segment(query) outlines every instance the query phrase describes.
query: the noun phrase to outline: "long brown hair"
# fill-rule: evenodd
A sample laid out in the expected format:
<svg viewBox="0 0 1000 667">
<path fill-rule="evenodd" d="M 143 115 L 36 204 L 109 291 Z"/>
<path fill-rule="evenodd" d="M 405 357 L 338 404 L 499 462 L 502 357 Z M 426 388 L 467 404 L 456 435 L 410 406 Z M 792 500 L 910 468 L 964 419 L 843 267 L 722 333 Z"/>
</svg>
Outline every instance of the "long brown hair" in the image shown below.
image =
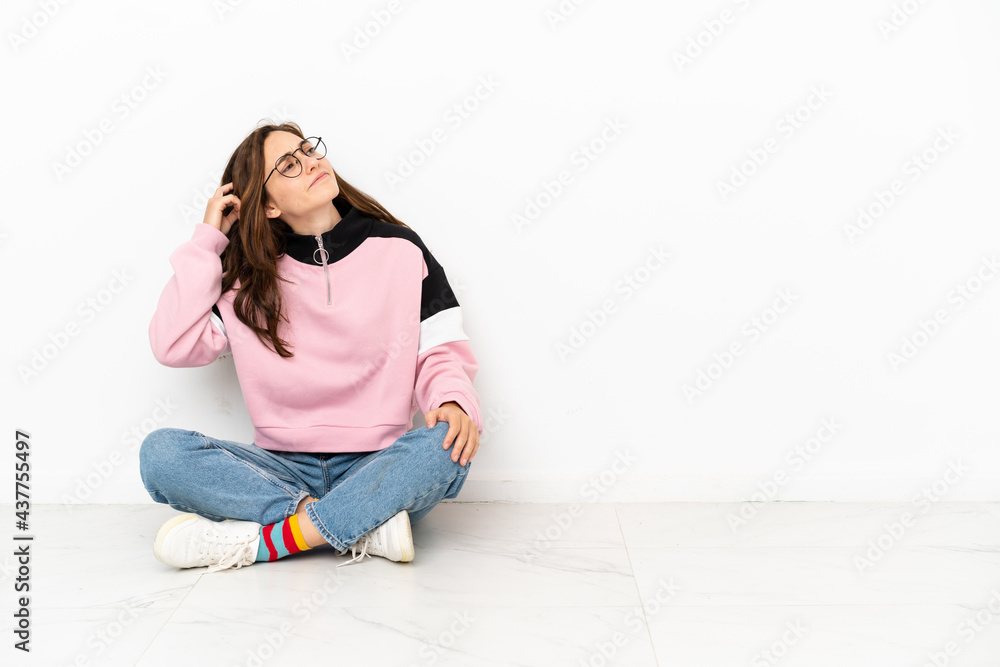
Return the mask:
<svg viewBox="0 0 1000 667">
<path fill-rule="evenodd" d="M 285 233 L 292 228 L 280 218 L 268 218 L 265 214 L 267 195 L 263 184 L 272 166 L 264 164 L 264 143 L 267 136 L 274 131 L 290 132 L 305 140 L 305 135 L 294 121 L 278 124 L 268 123 L 253 130 L 234 151 L 223 173 L 220 185 L 233 182 L 232 192 L 239 198 L 241 206 L 239 220 L 234 223 L 228 233 L 229 243 L 221 255 L 223 268 L 222 293 L 232 289 L 238 279 L 239 283 L 234 301 L 234 308 L 237 318 L 254 332 L 265 347 L 269 341 L 276 353 L 283 357 L 294 356 L 277 332 L 280 320 L 288 321 L 284 314 L 278 280 L 287 280 L 278 275 L 277 258 L 285 252 Z M 338 199 L 344 199 L 366 216 L 391 224 L 410 227 L 394 217 L 373 198 L 344 181 L 335 168 L 334 175 L 339 187 Z"/>
</svg>

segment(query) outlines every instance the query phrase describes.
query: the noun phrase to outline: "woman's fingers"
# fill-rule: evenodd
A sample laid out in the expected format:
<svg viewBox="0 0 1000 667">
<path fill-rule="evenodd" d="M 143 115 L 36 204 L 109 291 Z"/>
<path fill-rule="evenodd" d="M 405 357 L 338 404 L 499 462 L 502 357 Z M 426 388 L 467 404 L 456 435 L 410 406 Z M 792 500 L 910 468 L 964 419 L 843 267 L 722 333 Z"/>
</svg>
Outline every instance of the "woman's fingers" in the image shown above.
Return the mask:
<svg viewBox="0 0 1000 667">
<path fill-rule="evenodd" d="M 456 440 L 452 455 L 452 460 L 457 462 L 464 466 L 467 462 L 471 460 L 478 448 L 478 432 L 470 417 L 462 420 L 462 429 Z"/>
</svg>

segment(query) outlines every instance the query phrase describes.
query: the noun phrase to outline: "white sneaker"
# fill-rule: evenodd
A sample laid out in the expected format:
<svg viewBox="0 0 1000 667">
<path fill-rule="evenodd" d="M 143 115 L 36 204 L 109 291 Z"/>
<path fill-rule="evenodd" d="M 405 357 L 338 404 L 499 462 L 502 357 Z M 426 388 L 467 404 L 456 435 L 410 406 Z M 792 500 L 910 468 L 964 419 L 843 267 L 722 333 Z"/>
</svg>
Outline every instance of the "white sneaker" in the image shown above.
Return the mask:
<svg viewBox="0 0 1000 667">
<path fill-rule="evenodd" d="M 213 521 L 191 512 L 171 518 L 160 527 L 154 539 L 153 551 L 156 558 L 165 564 L 181 568 L 188 568 L 209 566 L 208 573 L 234 567 L 238 569 L 255 562 L 257 554 L 261 524 L 253 522 L 228 519 L 220 522 Z"/>
<path fill-rule="evenodd" d="M 364 535 L 348 548 L 356 557 L 336 567 L 340 567 L 362 560 L 364 556 L 378 555 L 397 562 L 411 562 L 414 557 L 414 548 L 408 514 L 406 510 L 402 510 L 376 528 Z M 346 554 L 347 550 L 341 550 L 339 554 Z"/>
</svg>

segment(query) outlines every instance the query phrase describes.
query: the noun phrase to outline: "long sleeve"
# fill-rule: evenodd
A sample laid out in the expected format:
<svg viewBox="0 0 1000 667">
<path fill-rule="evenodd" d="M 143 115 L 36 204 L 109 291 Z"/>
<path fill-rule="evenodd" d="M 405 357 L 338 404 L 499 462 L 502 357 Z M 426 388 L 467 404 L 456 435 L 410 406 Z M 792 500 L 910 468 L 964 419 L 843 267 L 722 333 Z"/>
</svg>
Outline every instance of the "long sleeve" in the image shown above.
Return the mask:
<svg viewBox="0 0 1000 667">
<path fill-rule="evenodd" d="M 450 401 L 458 403 L 474 422 L 480 435 L 483 431 L 479 396 L 472 384 L 479 368 L 469 340 L 463 329 L 461 308 L 448 283 L 443 269 L 438 265 L 424 278 L 416 374 L 415 393 L 416 403 L 423 413 Z"/>
<path fill-rule="evenodd" d="M 175 271 L 163 290 L 149 326 L 149 339 L 153 354 L 159 363 L 171 367 L 190 367 L 207 365 L 231 350 L 221 318 L 212 310 L 221 296 L 223 271 L 220 256 L 230 241 L 221 231 L 205 223 L 197 223 L 190 240 L 183 243 L 171 254 L 169 260 Z"/>
</svg>

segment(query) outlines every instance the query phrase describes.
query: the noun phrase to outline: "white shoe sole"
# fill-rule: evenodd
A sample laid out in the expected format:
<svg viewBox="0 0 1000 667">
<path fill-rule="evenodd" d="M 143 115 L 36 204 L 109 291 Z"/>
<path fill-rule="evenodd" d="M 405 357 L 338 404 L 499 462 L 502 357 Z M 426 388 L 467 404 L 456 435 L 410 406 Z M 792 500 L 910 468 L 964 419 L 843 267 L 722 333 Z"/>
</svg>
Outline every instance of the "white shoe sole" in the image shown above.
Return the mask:
<svg viewBox="0 0 1000 667">
<path fill-rule="evenodd" d="M 414 558 L 414 550 L 411 527 L 408 514 L 404 509 L 394 517 L 393 526 L 393 533 L 398 539 L 402 556 L 399 562 L 411 562 Z"/>
<path fill-rule="evenodd" d="M 199 515 L 191 513 L 186 513 L 174 517 L 163 524 L 159 529 L 154 539 L 153 551 L 156 558 L 165 564 L 173 566 L 172 564 L 168 563 L 161 558 L 164 540 L 171 529 L 179 524 L 187 521 L 193 518 L 197 518 Z"/>
</svg>

